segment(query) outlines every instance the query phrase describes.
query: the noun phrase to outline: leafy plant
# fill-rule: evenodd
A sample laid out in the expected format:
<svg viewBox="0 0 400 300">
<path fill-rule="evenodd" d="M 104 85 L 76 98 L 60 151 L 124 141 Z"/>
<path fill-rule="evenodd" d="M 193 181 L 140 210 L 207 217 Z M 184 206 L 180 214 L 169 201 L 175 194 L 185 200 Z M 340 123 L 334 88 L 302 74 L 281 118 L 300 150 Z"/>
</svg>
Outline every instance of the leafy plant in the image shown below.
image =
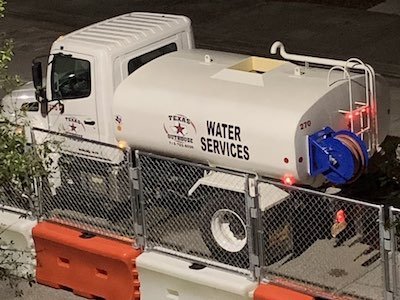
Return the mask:
<svg viewBox="0 0 400 300">
<path fill-rule="evenodd" d="M 23 282 L 27 282 L 31 286 L 35 283 L 34 276 L 28 271 L 26 266 L 27 262 L 34 259 L 33 255 L 30 251 L 26 250 L 15 249 L 14 241 L 10 241 L 1 238 L 1 235 L 9 228 L 5 228 L 0 232 L 0 281 L 7 281 L 8 285 L 13 289 L 16 297 L 21 297 L 23 294 L 20 284 Z"/>
<path fill-rule="evenodd" d="M 39 217 L 40 213 L 37 191 L 38 183 L 50 174 L 52 162 L 49 153 L 54 151 L 56 143 L 49 141 L 38 144 L 33 142 L 31 146 L 27 146 L 31 140 L 29 123 L 24 108 L 14 107 L 7 107 L 7 115 L 1 106 L 0 115 L 0 204 L 26 210 L 28 213 L 20 217 Z M 5 233 L 9 228 L 0 223 L 0 281 L 6 281 L 15 292 L 15 296 L 22 296 L 22 290 L 19 286 L 23 282 L 27 282 L 30 286 L 34 281 L 33 275 L 27 272 L 30 268 L 25 264 L 33 258 L 30 249 L 20 249 Z M 2 42 L 0 49 L 0 90 L 8 93 L 22 83 L 18 76 L 10 76 L 8 67 L 13 57 L 13 41 L 9 39 L 4 39 L 5 34 L 0 34 Z M 6 1 L 0 0 L 0 18 L 4 17 Z"/>
<path fill-rule="evenodd" d="M 21 218 L 39 218 L 41 215 L 38 193 L 38 189 L 42 181 L 47 182 L 47 178 L 52 172 L 53 161 L 50 154 L 57 151 L 59 143 L 51 140 L 43 141 L 39 144 L 34 141 L 31 145 L 27 145 L 31 137 L 24 132 L 30 132 L 30 128 L 24 110 L 17 111 L 12 120 L 4 118 L 0 124 L 0 204 L 9 206 L 27 211 L 26 215 L 21 213 Z M 14 290 L 16 296 L 22 296 L 22 289 L 19 288 L 19 284 L 23 282 L 28 282 L 30 286 L 34 281 L 32 274 L 28 273 L 30 267 L 23 264 L 29 264 L 32 259 L 30 249 L 21 249 L 11 241 L 6 239 L 2 239 L 2 235 L 8 228 L 4 228 L 0 233 L 0 281 L 7 281 L 9 286 Z"/>
<path fill-rule="evenodd" d="M 0 49 L 0 89 L 7 93 L 11 92 L 15 87 L 21 84 L 20 76 L 16 75 L 10 75 L 8 72 L 8 66 L 12 59 L 14 55 L 13 50 L 14 44 L 12 39 L 5 39 L 5 32 L 0 33 L 0 37 L 2 41 L 2 45 Z M 4 16 L 6 2 L 4 0 L 0 0 L 0 18 L 3 18 Z"/>
</svg>

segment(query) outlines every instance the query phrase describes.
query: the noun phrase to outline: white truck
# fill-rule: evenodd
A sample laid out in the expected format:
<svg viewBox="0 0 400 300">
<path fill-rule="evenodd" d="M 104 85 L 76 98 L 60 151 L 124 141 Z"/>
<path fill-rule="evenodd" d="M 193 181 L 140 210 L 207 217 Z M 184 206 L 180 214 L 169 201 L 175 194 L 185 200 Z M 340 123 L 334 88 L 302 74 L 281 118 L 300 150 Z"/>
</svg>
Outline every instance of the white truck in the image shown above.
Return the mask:
<svg viewBox="0 0 400 300">
<path fill-rule="evenodd" d="M 357 59 L 342 61 L 287 54 L 281 42 L 276 42 L 271 49 L 272 54 L 279 52 L 286 61 L 205 50 L 193 49 L 194 45 L 190 21 L 187 17 L 152 13 L 131 13 L 94 24 L 61 37 L 53 43 L 47 68 L 46 85 L 42 80 L 41 62 L 33 61 L 33 88 L 32 83 L 6 97 L 1 103 L 12 112 L 14 107 L 27 106 L 32 126 L 80 136 L 89 139 L 174 156 L 222 167 L 251 172 L 259 175 L 281 179 L 290 185 L 295 182 L 318 186 L 326 179 L 335 184 L 349 183 L 357 179 L 366 169 L 369 157 L 375 153 L 388 131 L 388 91 L 382 78 L 375 75 L 372 68 Z"/>
<path fill-rule="evenodd" d="M 48 62 L 45 84 L 42 80 L 42 67 L 40 61 L 34 60 L 33 64 L 34 82 L 30 82 L 3 99 L 2 104 L 12 113 L 15 107 L 15 102 L 18 108 L 25 104 L 29 108 L 28 115 L 34 127 L 74 134 L 89 139 L 115 144 L 114 127 L 112 109 L 112 100 L 115 89 L 130 74 L 148 62 L 169 52 L 194 48 L 190 21 L 188 17 L 149 13 L 132 13 L 120 16 L 86 27 L 58 38 L 52 45 Z"/>
<path fill-rule="evenodd" d="M 36 59 L 33 64 L 33 81 L 3 99 L 3 106 L 11 115 L 17 107 L 25 106 L 32 126 L 101 142 L 150 152 L 224 168 L 282 180 L 287 184 L 297 183 L 318 186 L 327 181 L 336 184 L 350 183 L 358 178 L 367 168 L 368 160 L 379 148 L 389 129 L 389 95 L 383 78 L 376 76 L 371 67 L 356 59 L 343 61 L 288 54 L 280 41 L 272 45 L 271 54 L 280 54 L 285 59 L 279 60 L 206 50 L 195 49 L 189 19 L 182 16 L 148 13 L 130 13 L 83 28 L 60 38 L 52 46 L 47 68 L 46 85 L 42 79 L 42 66 Z M 225 225 L 230 223 L 215 213 L 233 209 L 230 204 L 236 199 L 225 199 L 208 192 L 208 197 L 197 207 L 204 222 L 200 229 L 202 237 L 211 253 L 218 262 L 236 261 L 243 268 L 248 267 L 246 244 L 247 240 L 243 212 L 233 214 L 238 218 L 236 234 Z M 79 152 L 75 176 L 71 176 L 71 170 L 61 171 L 55 189 L 59 196 L 66 194 L 64 210 L 76 209 L 72 202 L 102 203 L 97 206 L 102 212 L 111 209 L 103 206 L 102 198 L 83 188 L 94 183 L 103 187 L 105 199 L 113 198 L 100 176 L 115 176 L 115 190 L 119 190 L 119 179 L 128 174 L 115 172 L 119 166 L 113 162 L 109 168 L 103 165 L 93 168 L 100 174 L 89 174 L 92 168 L 79 168 L 83 155 Z M 295 227 L 302 219 L 291 218 L 284 205 L 272 233 L 273 244 L 281 249 L 270 263 L 282 258 L 293 244 L 301 246 L 293 252 L 303 252 L 314 240 L 301 241 Z M 200 185 L 229 190 L 223 183 L 228 178 L 231 185 L 244 186 L 238 177 L 216 172 L 200 173 L 197 180 L 190 181 L 183 189 L 188 199 Z M 273 205 L 288 197 L 288 193 L 272 185 L 262 183 L 259 190 L 263 213 L 267 216 L 267 204 Z M 185 181 L 184 168 L 177 167 L 165 173 L 167 186 L 182 186 Z M 157 207 L 176 200 L 165 192 L 162 196 L 153 181 L 146 187 Z M 84 156 L 94 164 L 101 163 L 98 156 L 86 152 Z M 130 206 L 128 202 L 120 204 L 118 195 L 114 203 L 119 212 Z M 230 238 L 217 240 L 213 231 L 214 226 Z M 165 168 L 146 175 L 152 178 L 161 177 Z M 313 210 L 312 202 L 305 210 L 297 209 L 300 215 Z M 183 203 L 179 193 L 176 203 Z M 292 237 L 299 238 L 296 243 L 291 242 Z"/>
</svg>

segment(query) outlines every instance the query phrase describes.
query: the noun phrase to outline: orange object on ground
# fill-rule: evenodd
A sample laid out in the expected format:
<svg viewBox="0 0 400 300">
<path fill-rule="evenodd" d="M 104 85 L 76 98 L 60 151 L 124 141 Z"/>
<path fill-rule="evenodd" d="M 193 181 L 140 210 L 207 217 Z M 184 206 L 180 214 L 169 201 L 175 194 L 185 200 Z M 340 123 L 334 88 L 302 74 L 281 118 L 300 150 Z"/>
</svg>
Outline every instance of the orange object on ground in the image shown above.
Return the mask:
<svg viewBox="0 0 400 300">
<path fill-rule="evenodd" d="M 102 298 L 108 300 L 136 300 L 140 299 L 138 275 L 135 262 L 141 251 L 133 249 L 130 243 L 123 242 L 96 236 L 92 237 L 83 235 L 81 231 L 64 226 L 48 222 L 42 222 L 33 228 L 33 235 L 37 256 L 37 263 L 36 278 L 37 282 L 51 287 L 72 290 L 74 294 L 89 298 Z"/>
<path fill-rule="evenodd" d="M 254 293 L 254 300 L 315 300 L 315 298 L 311 296 L 295 291 L 291 290 L 287 288 L 278 286 L 273 284 L 260 284 L 257 288 Z"/>
</svg>

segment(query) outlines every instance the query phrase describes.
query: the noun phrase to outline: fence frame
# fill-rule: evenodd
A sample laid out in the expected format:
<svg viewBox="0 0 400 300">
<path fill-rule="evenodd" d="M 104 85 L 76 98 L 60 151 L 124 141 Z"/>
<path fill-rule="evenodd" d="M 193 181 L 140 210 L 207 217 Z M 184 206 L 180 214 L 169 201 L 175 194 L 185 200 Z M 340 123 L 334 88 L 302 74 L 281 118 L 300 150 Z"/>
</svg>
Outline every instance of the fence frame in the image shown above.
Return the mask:
<svg viewBox="0 0 400 300">
<path fill-rule="evenodd" d="M 264 251 L 265 247 L 263 224 L 261 216 L 262 212 L 260 205 L 259 183 L 265 183 L 284 188 L 346 202 L 379 209 L 379 234 L 380 262 L 382 266 L 384 300 L 400 299 L 400 267 L 397 255 L 400 251 L 396 245 L 400 242 L 399 231 L 393 226 L 387 227 L 388 221 L 391 225 L 400 215 L 400 209 L 386 206 L 368 203 L 353 199 L 325 193 L 296 186 L 289 186 L 277 181 L 261 177 L 254 174 L 235 171 L 206 165 L 137 150 L 133 151 L 129 148 L 122 150 L 117 146 L 68 134 L 32 127 L 31 132 L 31 146 L 35 147 L 34 131 L 37 131 L 95 145 L 118 149 L 124 152 L 127 160 L 128 170 L 129 192 L 128 199 L 133 221 L 131 225 L 135 236 L 133 247 L 144 250 L 154 250 L 177 256 L 186 259 L 197 261 L 206 265 L 221 268 L 225 270 L 237 272 L 247 275 L 251 280 L 258 281 L 265 280 L 268 276 L 265 264 L 266 260 Z M 243 177 L 245 182 L 244 195 L 246 218 L 247 241 L 249 260 L 249 267 L 245 273 L 240 268 L 178 252 L 173 250 L 157 246 L 149 248 L 147 240 L 145 201 L 143 194 L 143 180 L 141 160 L 141 156 L 146 156 L 171 162 L 199 168 L 205 171 L 213 171 Z M 29 217 L 43 220 L 44 210 L 43 184 L 41 180 L 34 179 L 33 183 L 38 201 L 37 206 L 26 211 L 17 207 L 9 207 L 0 203 L 0 209 L 25 214 Z M 71 153 L 67 150 L 68 154 L 84 157 L 82 153 Z M 95 233 L 103 235 L 100 231 Z"/>
<path fill-rule="evenodd" d="M 132 190 L 133 184 L 133 178 L 131 173 L 132 165 L 132 152 L 129 147 L 121 148 L 116 145 L 89 139 L 75 135 L 33 127 L 31 130 L 31 144 L 33 147 L 38 143 L 36 133 L 41 134 L 40 139 L 59 142 L 56 138 L 66 139 L 61 142 L 61 146 L 53 152 L 60 155 L 59 159 L 64 156 L 67 157 L 73 157 L 80 161 L 89 162 L 96 162 L 107 164 L 110 168 L 121 167 L 128 172 L 125 178 L 126 188 L 128 192 L 124 194 L 130 203 L 131 219 L 136 215 L 132 208 L 132 198 L 134 194 Z M 116 239 L 120 239 L 128 241 L 134 240 L 135 236 L 125 236 L 119 232 L 123 229 L 116 226 L 112 226 L 108 228 L 98 225 L 95 220 L 98 216 L 94 217 L 84 212 L 83 220 L 79 219 L 83 217 L 78 215 L 83 212 L 75 211 L 79 214 L 73 218 L 64 217 L 54 219 L 50 216 L 45 215 L 51 213 L 46 206 L 46 194 L 44 191 L 44 185 L 42 180 L 37 180 L 36 185 L 39 200 L 37 209 L 38 220 L 54 222 L 74 227 L 82 231 Z M 79 152 L 73 152 L 70 147 L 77 146 L 73 143 L 83 143 L 88 148 L 102 147 L 99 153 L 92 155 L 84 153 L 85 147 L 79 148 Z M 134 222 L 127 220 L 130 224 L 126 227 L 134 233 Z M 109 180 L 113 175 L 102 171 L 100 175 L 105 175 Z M 101 150 L 108 153 L 107 157 L 101 157 Z M 62 164 L 57 161 L 57 167 L 61 169 Z M 101 216 L 102 220 L 109 221 L 108 219 Z M 67 142 L 66 150 L 62 145 Z M 54 195 L 47 195 L 47 197 L 54 197 Z M 74 212 L 73 205 L 70 211 Z M 72 165 L 76 168 L 75 161 Z M 118 183 L 113 177 L 114 183 Z M 71 204 L 76 202 L 69 200 Z M 59 185 L 64 188 L 65 184 Z M 59 176 L 61 181 L 61 170 Z M 110 160 L 110 153 L 113 155 Z M 68 140 L 72 143 L 68 145 Z M 101 202 L 97 204 L 101 207 Z M 82 198 L 84 201 L 88 199 Z M 110 203 L 114 201 L 110 199 Z M 65 208 L 60 209 L 65 211 Z"/>
<path fill-rule="evenodd" d="M 331 199 L 342 201 L 356 205 L 360 205 L 376 209 L 378 210 L 379 234 L 379 240 L 380 264 L 382 268 L 383 283 L 382 281 L 383 288 L 382 295 L 384 300 L 393 300 L 392 289 L 390 285 L 391 277 L 390 271 L 392 268 L 390 267 L 389 252 L 392 251 L 388 242 L 392 241 L 390 231 L 387 230 L 385 226 L 388 212 L 387 208 L 383 205 L 369 203 L 354 199 L 326 193 L 297 186 L 290 186 L 280 182 L 266 178 L 261 178 L 257 180 L 260 182 L 271 184 L 277 187 L 281 187 L 287 190 L 291 190 L 303 192 L 307 194 L 311 194 L 316 196 L 327 197 Z M 268 273 L 265 264 L 265 257 L 262 266 L 263 269 L 261 274 L 264 276 L 264 280 L 268 280 Z M 400 214 L 400 209 L 398 209 L 398 210 Z"/>
<path fill-rule="evenodd" d="M 390 240 L 386 241 L 390 243 L 390 247 L 392 262 L 392 268 L 390 273 L 391 279 L 392 287 L 391 291 L 393 295 L 392 299 L 396 299 L 396 300 L 400 299 L 400 293 L 399 289 L 400 287 L 400 283 L 397 281 L 400 280 L 400 267 L 398 257 L 400 254 L 400 250 L 398 246 L 400 239 L 398 229 L 394 224 L 399 221 L 400 212 L 400 208 L 396 208 L 390 205 L 389 210 Z"/>
<path fill-rule="evenodd" d="M 259 235 L 262 231 L 259 226 L 259 209 L 256 180 L 254 175 L 216 167 L 212 167 L 207 165 L 164 156 L 138 150 L 135 150 L 136 167 L 134 171 L 138 182 L 133 184 L 137 187 L 136 191 L 139 196 L 139 203 L 141 216 L 138 217 L 138 221 L 135 226 L 137 229 L 137 246 L 145 250 L 153 250 L 170 254 L 192 261 L 196 261 L 204 264 L 207 266 L 217 267 L 228 271 L 232 271 L 246 275 L 251 280 L 261 280 L 260 272 L 261 270 L 260 264 L 261 260 L 259 255 L 261 247 Z M 143 195 L 143 185 L 142 176 L 143 168 L 141 160 L 143 156 L 147 157 L 184 165 L 199 168 L 205 171 L 213 171 L 236 176 L 244 178 L 244 196 L 246 215 L 247 242 L 249 259 L 249 267 L 246 272 L 242 269 L 237 267 L 194 256 L 189 255 L 159 246 L 148 247 L 147 236 L 145 205 L 146 205 Z"/>
</svg>

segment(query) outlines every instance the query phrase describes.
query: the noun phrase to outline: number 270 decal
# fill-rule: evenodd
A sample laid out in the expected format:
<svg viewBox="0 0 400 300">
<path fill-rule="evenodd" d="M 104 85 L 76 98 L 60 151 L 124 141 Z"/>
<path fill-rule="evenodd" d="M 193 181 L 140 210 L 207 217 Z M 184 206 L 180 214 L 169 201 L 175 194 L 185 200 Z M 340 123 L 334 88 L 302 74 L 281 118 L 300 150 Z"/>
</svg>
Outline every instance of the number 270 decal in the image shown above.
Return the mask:
<svg viewBox="0 0 400 300">
<path fill-rule="evenodd" d="M 303 130 L 311 126 L 311 120 L 307 120 L 307 121 L 300 123 L 300 130 Z"/>
</svg>

